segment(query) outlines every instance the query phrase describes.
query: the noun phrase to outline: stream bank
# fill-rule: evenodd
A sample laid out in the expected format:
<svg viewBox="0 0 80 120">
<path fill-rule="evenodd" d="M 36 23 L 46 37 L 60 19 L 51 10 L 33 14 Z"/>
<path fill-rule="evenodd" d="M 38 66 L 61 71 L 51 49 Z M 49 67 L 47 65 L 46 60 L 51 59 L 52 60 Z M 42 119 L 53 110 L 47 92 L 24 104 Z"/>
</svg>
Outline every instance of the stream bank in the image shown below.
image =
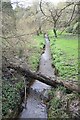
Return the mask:
<svg viewBox="0 0 80 120">
<path fill-rule="evenodd" d="M 30 92 L 27 99 L 26 104 L 26 109 L 23 109 L 23 110 L 20 114 L 19 118 L 47 118 L 47 107 L 44 103 L 44 99 L 45 101 L 48 97 L 48 90 L 52 88 L 51 87 L 47 85 L 36 80 L 32 85 L 30 89 Z M 54 70 L 52 67 L 51 62 L 51 58 L 50 47 L 50 43 L 48 38 L 46 35 L 45 40 L 45 50 L 41 57 L 40 62 L 39 70 L 38 72 L 42 74 L 53 78 L 54 79 L 55 79 Z"/>
</svg>

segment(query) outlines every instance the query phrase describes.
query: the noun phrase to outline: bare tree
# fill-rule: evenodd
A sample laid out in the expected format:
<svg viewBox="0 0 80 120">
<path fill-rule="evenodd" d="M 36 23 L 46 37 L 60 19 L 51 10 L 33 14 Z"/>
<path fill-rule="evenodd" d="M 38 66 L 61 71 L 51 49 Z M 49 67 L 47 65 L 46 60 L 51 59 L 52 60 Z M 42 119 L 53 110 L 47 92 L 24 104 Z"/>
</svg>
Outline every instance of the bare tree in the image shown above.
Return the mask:
<svg viewBox="0 0 80 120">
<path fill-rule="evenodd" d="M 69 2 L 65 3 L 65 4 L 62 8 L 58 8 L 53 5 L 51 8 L 51 5 L 48 3 L 50 2 L 48 2 L 44 4 L 43 1 L 44 0 L 41 0 L 40 3 L 40 9 L 43 15 L 45 16 L 47 20 L 51 22 L 53 25 L 53 31 L 56 38 L 57 36 L 57 27 L 58 23 L 62 22 L 61 21 L 61 18 L 66 9 L 68 10 L 69 7 L 71 7 L 71 11 L 73 12 L 69 13 L 67 12 L 70 17 L 68 18 L 66 19 L 68 19 L 65 26 L 71 25 L 69 24 L 73 21 L 74 17 L 75 9 L 77 4 L 76 4 L 73 2 Z M 47 10 L 45 10 L 49 12 L 45 12 L 44 8 L 43 7 L 44 5 L 47 6 Z"/>
</svg>

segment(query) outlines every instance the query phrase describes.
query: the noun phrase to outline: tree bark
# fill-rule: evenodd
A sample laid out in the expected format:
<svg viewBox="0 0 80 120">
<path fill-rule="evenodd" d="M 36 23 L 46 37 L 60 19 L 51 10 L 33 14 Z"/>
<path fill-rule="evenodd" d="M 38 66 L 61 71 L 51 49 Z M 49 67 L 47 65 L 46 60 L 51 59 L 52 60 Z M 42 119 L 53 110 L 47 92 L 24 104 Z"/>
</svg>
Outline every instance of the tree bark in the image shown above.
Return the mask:
<svg viewBox="0 0 80 120">
<path fill-rule="evenodd" d="M 80 89 L 78 85 L 73 84 L 69 82 L 61 81 L 54 80 L 54 79 L 47 76 L 40 74 L 42 73 L 33 72 L 28 69 L 23 68 L 23 66 L 16 65 L 12 63 L 10 63 L 8 67 L 9 68 L 15 69 L 17 72 L 21 74 L 27 78 L 35 79 L 39 81 L 44 83 L 53 87 L 57 87 L 58 85 L 61 86 L 62 86 L 68 89 L 68 90 L 76 92 L 80 94 Z"/>
<path fill-rule="evenodd" d="M 57 34 L 56 27 L 56 22 L 58 21 L 54 20 L 54 26 L 53 30 L 55 38 L 57 38 Z"/>
<path fill-rule="evenodd" d="M 39 31 L 37 29 L 37 36 L 39 36 Z"/>
<path fill-rule="evenodd" d="M 39 33 L 42 34 L 41 25 L 39 28 Z"/>
<path fill-rule="evenodd" d="M 55 28 L 54 27 L 53 31 L 56 38 L 57 38 L 57 33 Z"/>
</svg>

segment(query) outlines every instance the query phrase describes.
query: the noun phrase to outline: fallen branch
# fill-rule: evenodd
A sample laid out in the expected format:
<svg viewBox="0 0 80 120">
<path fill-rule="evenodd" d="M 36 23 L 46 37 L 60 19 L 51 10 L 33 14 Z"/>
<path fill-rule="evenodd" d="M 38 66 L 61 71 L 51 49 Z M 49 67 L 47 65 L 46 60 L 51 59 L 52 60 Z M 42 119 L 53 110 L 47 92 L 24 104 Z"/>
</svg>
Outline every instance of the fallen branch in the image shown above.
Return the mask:
<svg viewBox="0 0 80 120">
<path fill-rule="evenodd" d="M 28 69 L 24 68 L 23 68 L 22 64 L 21 66 L 11 63 L 10 63 L 8 67 L 9 68 L 15 69 L 17 72 L 21 74 L 27 78 L 31 78 L 32 80 L 35 79 L 39 81 L 44 83 L 53 87 L 56 87 L 58 85 L 63 86 L 69 90 L 72 91 L 74 91 L 80 94 L 80 90 L 78 86 L 78 85 L 73 84 L 69 82 L 61 81 L 54 80 L 54 79 L 41 74 L 42 73 L 33 72 Z"/>
</svg>

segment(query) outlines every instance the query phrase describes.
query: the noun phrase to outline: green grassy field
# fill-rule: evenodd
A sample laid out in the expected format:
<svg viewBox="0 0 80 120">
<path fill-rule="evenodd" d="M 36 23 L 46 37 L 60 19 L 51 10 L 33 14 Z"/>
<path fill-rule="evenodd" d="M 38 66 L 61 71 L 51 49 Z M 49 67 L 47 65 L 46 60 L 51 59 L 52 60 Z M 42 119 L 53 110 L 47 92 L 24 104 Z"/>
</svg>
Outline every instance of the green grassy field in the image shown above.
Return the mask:
<svg viewBox="0 0 80 120">
<path fill-rule="evenodd" d="M 64 33 L 65 34 L 60 35 L 62 36 L 59 35 L 57 39 L 55 39 L 51 37 L 50 37 L 51 48 L 52 60 L 52 64 L 54 64 L 58 70 L 59 72 L 59 74 L 61 78 L 62 79 L 70 80 L 68 79 L 73 80 L 75 79 L 76 81 L 78 77 L 77 78 L 78 72 L 78 37 L 70 34 L 69 35 Z M 50 35 L 51 36 L 51 32 Z"/>
</svg>

